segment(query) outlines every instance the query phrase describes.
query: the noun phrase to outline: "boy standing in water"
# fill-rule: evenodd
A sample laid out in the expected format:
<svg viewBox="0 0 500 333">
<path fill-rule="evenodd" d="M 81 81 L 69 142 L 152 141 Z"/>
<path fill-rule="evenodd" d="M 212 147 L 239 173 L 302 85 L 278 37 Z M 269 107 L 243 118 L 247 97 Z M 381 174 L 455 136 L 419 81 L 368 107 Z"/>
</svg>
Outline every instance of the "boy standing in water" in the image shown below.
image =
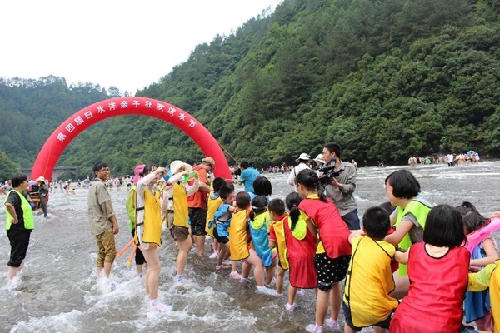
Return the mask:
<svg viewBox="0 0 500 333">
<path fill-rule="evenodd" d="M 110 173 L 110 169 L 106 163 L 100 161 L 95 163 L 92 170 L 96 178 L 92 181 L 91 186 L 88 192 L 88 219 L 90 224 L 91 232 L 96 238 L 98 250 L 97 261 L 97 269 L 98 277 L 101 276 L 103 270 L 106 277 L 109 277 L 113 262 L 117 254 L 114 235 L 118 233 L 119 229 L 113 208 L 110 196 L 106 188 L 105 183 L 109 178 Z"/>
<path fill-rule="evenodd" d="M 359 331 L 364 327 L 373 326 L 373 333 L 383 333 L 388 329 L 392 315 L 398 305 L 398 301 L 388 294 L 396 287 L 392 277 L 391 262 L 395 254 L 395 246 L 383 240 L 391 226 L 388 213 L 382 207 L 372 207 L 367 209 L 362 218 L 363 230 L 368 236 L 358 236 L 352 232 L 348 239 L 352 246 L 352 254 L 345 283 L 342 307 L 345 317 L 344 332 L 349 333 Z"/>
</svg>

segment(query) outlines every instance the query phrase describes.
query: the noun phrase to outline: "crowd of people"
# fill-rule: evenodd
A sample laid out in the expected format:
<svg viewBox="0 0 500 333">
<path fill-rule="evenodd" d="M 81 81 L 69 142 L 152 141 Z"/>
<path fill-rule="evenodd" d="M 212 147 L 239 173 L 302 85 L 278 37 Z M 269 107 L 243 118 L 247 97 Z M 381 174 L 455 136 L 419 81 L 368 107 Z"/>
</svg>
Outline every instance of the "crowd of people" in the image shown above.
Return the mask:
<svg viewBox="0 0 500 333">
<path fill-rule="evenodd" d="M 446 164 L 449 166 L 454 166 L 475 163 L 479 162 L 480 158 L 479 154 L 476 151 L 470 150 L 465 153 L 456 154 L 450 153 L 444 156 L 428 155 L 424 157 L 422 156 L 410 156 L 408 160 L 408 166 L 414 167 L 419 165 L 442 164 Z"/>
<path fill-rule="evenodd" d="M 366 209 L 360 221 L 353 193 L 356 189 L 357 166 L 341 159 L 341 146 L 329 141 L 315 158 L 303 152 L 297 159 L 297 165 L 290 169 L 287 181 L 291 191 L 284 199 L 273 195 L 272 183 L 248 162 L 239 163 L 240 171 L 237 181 L 245 189 L 236 193 L 231 180 L 211 176 L 217 166 L 211 157 L 204 157 L 199 165 L 176 160 L 167 168 L 150 164 L 135 167 L 125 205 L 129 219 L 129 229 L 137 246 L 135 260 L 138 276 L 144 279 L 148 305 L 153 311 L 168 312 L 173 308 L 162 302 L 158 294 L 159 277 L 161 269 L 158 247 L 165 241 L 175 242 L 178 250 L 173 274 L 176 283 L 183 284 L 189 282 L 184 273 L 193 245 L 197 255 L 213 261 L 215 271 L 244 282 L 252 275 L 256 284 L 255 292 L 270 296 L 282 296 L 284 289 L 284 275 L 288 272 L 286 311 L 295 311 L 297 304 L 297 295 L 303 294 L 303 289 L 316 289 L 316 307 L 314 323 L 304 328 L 310 332 L 323 332 L 324 327 L 340 330 L 339 315 L 341 310 L 345 316 L 344 332 L 356 332 L 370 326 L 376 332 L 431 332 L 435 333 L 476 332 L 462 324 L 464 313 L 467 324 L 474 321 L 480 332 L 500 332 L 500 271 L 496 243 L 490 234 L 500 229 L 500 211 L 487 218 L 482 216 L 470 202 L 464 202 L 461 206 L 433 205 L 420 197 L 420 184 L 410 171 L 404 169 L 391 172 L 384 181 L 388 202 Z M 98 277 L 108 279 L 111 287 L 116 287 L 111 279 L 112 266 L 117 253 L 114 235 L 120 230 L 109 192 L 110 168 L 105 162 L 97 162 L 93 167 L 94 179 L 89 182 L 88 201 L 88 220 L 98 249 L 97 264 Z M 17 175 L 12 178 L 12 188 L 7 194 L 5 204 L 7 215 L 6 229 L 11 245 L 11 255 L 8 264 L 9 279 L 14 279 L 23 266 L 33 222 L 31 208 L 23 192 L 27 187 L 27 176 Z"/>
</svg>

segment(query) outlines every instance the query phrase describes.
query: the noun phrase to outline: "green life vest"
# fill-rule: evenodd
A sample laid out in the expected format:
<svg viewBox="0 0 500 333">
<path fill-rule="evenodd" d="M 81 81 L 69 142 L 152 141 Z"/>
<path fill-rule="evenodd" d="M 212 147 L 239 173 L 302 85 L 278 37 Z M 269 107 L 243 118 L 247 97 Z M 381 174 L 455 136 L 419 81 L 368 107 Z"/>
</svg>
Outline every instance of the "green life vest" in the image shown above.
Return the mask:
<svg viewBox="0 0 500 333">
<path fill-rule="evenodd" d="M 4 201 L 4 203 L 6 202 L 8 197 L 11 192 L 17 193 L 21 200 L 21 206 L 23 214 L 24 228 L 28 230 L 34 230 L 34 222 L 32 210 L 31 206 L 27 200 L 21 193 L 16 190 L 12 189 L 13 190 L 9 191 Z M 6 213 L 6 230 L 10 230 L 12 223 L 13 218 L 8 211 L 6 206 L 4 204 L 4 209 Z"/>
<path fill-rule="evenodd" d="M 428 213 L 431 209 L 430 205 L 424 202 L 417 200 L 411 200 L 404 209 L 398 206 L 397 211 L 397 220 L 395 225 L 397 229 L 401 223 L 404 216 L 408 215 L 410 213 L 415 216 L 417 221 L 424 230 Z M 412 244 L 409 234 L 408 232 L 402 239 L 398 245 L 402 249 L 407 250 Z M 399 264 L 399 268 L 398 270 L 399 276 L 407 276 L 407 265 Z"/>
<path fill-rule="evenodd" d="M 131 232 L 136 226 L 136 200 L 134 200 L 135 194 L 136 194 L 137 186 L 138 185 L 134 184 L 129 191 L 126 203 L 127 216 L 128 214 L 130 224 L 129 225 L 129 226 Z"/>
</svg>

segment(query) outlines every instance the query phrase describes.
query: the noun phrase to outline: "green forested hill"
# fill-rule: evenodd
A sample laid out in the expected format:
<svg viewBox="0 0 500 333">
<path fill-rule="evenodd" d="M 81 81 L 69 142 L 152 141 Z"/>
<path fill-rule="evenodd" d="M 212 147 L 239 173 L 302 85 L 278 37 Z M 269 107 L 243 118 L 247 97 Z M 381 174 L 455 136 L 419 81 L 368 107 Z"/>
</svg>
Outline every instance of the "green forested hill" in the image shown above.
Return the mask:
<svg viewBox="0 0 500 333">
<path fill-rule="evenodd" d="M 264 14 L 248 21 L 231 36 L 216 36 L 211 43 L 198 45 L 187 60 L 157 82 L 137 94 L 170 102 L 191 113 L 203 123 L 220 143 L 238 160 L 245 159 L 259 164 L 290 162 L 302 151 L 316 155 L 325 141 L 336 141 L 344 147 L 344 158 L 384 160 L 390 163 L 404 162 L 409 155 L 421 155 L 477 149 L 482 156 L 500 156 L 500 83 L 500 6 L 497 1 L 485 0 L 284 0 L 271 15 Z M 201 153 L 193 142 L 179 130 L 158 120 L 135 117 L 117 117 L 81 135 L 68 148 L 60 164 L 82 165 L 87 169 L 96 158 L 104 158 L 117 170 L 126 174 L 135 163 L 153 161 L 163 163 L 179 158 L 201 157 Z"/>
<path fill-rule="evenodd" d="M 42 146 L 51 133 L 68 117 L 85 106 L 107 98 L 108 94 L 106 90 L 90 83 L 84 83 L 68 86 L 64 78 L 50 76 L 37 79 L 7 78 L 0 78 L 0 148 L 6 155 L 0 153 L 0 164 L 4 162 L 6 158 L 15 162 L 17 166 L 30 167 Z M 8 170 L 8 175 L 12 174 L 14 170 Z M 114 93 L 117 88 L 109 90 Z"/>
</svg>

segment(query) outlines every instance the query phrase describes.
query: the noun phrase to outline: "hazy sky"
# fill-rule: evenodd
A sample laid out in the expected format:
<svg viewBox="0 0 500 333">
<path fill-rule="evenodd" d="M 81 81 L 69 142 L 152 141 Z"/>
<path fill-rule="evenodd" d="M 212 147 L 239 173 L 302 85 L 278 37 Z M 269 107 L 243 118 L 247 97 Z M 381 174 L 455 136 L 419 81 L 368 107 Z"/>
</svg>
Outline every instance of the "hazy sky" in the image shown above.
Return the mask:
<svg viewBox="0 0 500 333">
<path fill-rule="evenodd" d="M 14 77 L 35 78 L 52 75 L 66 78 L 68 82 L 91 82 L 105 87 L 116 86 L 122 91 L 134 92 L 158 80 L 171 71 L 172 67 L 185 61 L 198 43 L 211 41 L 217 33 L 227 35 L 252 17 L 256 16 L 269 6 L 273 10 L 281 0 L 122 0 L 58 0 L 1 0 L 0 5 L 0 77 Z"/>
</svg>

